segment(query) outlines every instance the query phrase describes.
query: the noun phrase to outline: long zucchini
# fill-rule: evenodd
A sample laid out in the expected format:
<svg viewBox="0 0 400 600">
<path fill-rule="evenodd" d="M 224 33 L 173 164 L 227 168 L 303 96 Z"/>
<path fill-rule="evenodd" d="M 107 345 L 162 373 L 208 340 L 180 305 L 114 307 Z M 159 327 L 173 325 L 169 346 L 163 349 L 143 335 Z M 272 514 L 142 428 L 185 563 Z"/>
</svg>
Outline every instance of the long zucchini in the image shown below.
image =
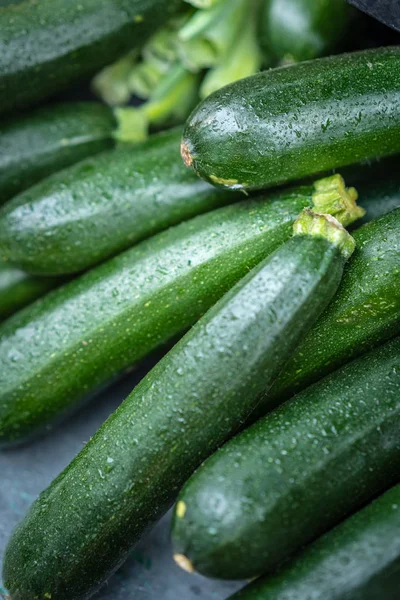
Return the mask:
<svg viewBox="0 0 400 600">
<path fill-rule="evenodd" d="M 339 291 L 328 308 L 297 349 L 270 390 L 264 397 L 254 416 L 263 414 L 287 398 L 336 369 L 340 366 L 393 336 L 400 334 L 400 207 L 384 216 L 363 226 L 353 233 L 356 244 L 356 250 L 352 259 L 347 265 Z"/>
<path fill-rule="evenodd" d="M 290 237 L 293 221 L 301 210 L 312 203 L 312 187 L 298 190 L 284 191 L 262 199 L 249 200 L 214 211 L 177 226 L 146 241 L 48 295 L 0 326 L 0 445 L 23 441 L 50 424 L 72 408 L 82 399 L 110 381 L 126 368 L 163 343 L 182 333 L 189 327 L 248 271 Z M 331 179 L 326 183 L 332 202 L 341 195 L 345 205 L 351 196 L 344 194 L 340 183 L 338 193 L 331 195 Z M 313 199 L 320 207 L 325 199 L 325 193 L 316 192 Z"/>
<path fill-rule="evenodd" d="M 232 189 L 259 189 L 297 179 L 371 158 L 393 154 L 400 150 L 400 46 L 377 49 L 330 57 L 266 71 L 223 88 L 204 100 L 192 114 L 186 125 L 182 142 L 182 155 L 186 164 L 193 167 L 200 176 L 216 185 Z"/>
<path fill-rule="evenodd" d="M 272 380 L 301 337 L 337 290 L 345 260 L 354 248 L 354 241 L 335 219 L 317 215 L 308 210 L 295 224 L 295 235 L 257 266 L 213 307 L 141 382 L 115 413 L 105 423 L 77 457 L 37 500 L 14 533 L 7 547 L 4 561 L 3 578 L 13 600 L 44 600 L 50 597 L 59 600 L 82 600 L 88 598 L 126 558 L 129 551 L 146 529 L 166 511 L 183 482 L 203 460 L 236 430 L 251 410 L 266 380 Z"/>
<path fill-rule="evenodd" d="M 311 545 L 274 575 L 263 578 L 240 591 L 231 600 L 307 600 L 311 598 L 318 600 L 398 600 L 400 585 L 400 485 L 397 485 L 358 513 L 351 517 Z"/>
<path fill-rule="evenodd" d="M 15 268 L 5 266 L 0 264 L 0 320 L 4 319 L 54 288 L 61 283 L 60 280 L 53 278 L 42 278 L 31 276 L 20 270 Z"/>
<path fill-rule="evenodd" d="M 126 140 L 128 136 L 126 130 L 127 125 L 126 121 L 133 118 L 135 114 L 131 109 L 119 109 L 114 111 L 105 105 L 93 102 L 72 102 L 52 105 L 38 109 L 27 115 L 22 115 L 14 119 L 9 119 L 0 124 L 0 203 L 4 203 L 8 199 L 56 171 L 113 146 L 114 138 L 121 137 Z M 140 133 L 132 123 L 133 132 L 140 140 Z"/>
<path fill-rule="evenodd" d="M 179 155 L 179 141 L 182 130 L 178 129 L 153 136 L 141 145 L 126 145 L 90 158 L 53 175 L 17 196 L 0 209 L 0 258 L 34 274 L 56 275 L 81 271 L 118 253 L 142 239 L 183 220 L 225 204 L 234 199 L 231 194 L 217 190 L 184 168 Z"/>
<path fill-rule="evenodd" d="M 68 0 L 40 0 L 40 2 L 28 1 L 0 8 L 0 113 L 27 106 L 68 87 L 72 84 L 91 75 L 129 50 L 140 46 L 181 4 L 180 0 L 118 0 Z"/>
<path fill-rule="evenodd" d="M 400 466 L 400 337 L 349 364 L 303 392 L 229 442 L 207 461 L 187 483 L 180 494 L 175 510 L 172 533 L 177 562 L 188 569 L 213 577 L 230 579 L 251 578 L 275 568 L 279 563 L 336 524 L 348 514 L 391 485 L 397 483 Z"/>
</svg>

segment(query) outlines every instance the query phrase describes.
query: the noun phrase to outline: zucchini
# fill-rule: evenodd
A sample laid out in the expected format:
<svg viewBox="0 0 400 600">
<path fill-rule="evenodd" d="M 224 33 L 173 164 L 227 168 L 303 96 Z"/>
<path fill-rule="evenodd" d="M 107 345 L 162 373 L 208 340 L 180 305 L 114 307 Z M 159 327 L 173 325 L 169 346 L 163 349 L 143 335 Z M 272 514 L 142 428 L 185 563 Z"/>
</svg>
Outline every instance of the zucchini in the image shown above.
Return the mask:
<svg viewBox="0 0 400 600">
<path fill-rule="evenodd" d="M 107 106 L 93 102 L 81 102 L 79 103 L 62 103 L 38 109 L 28 115 L 5 121 L 0 126 L 0 202 L 2 203 L 52 173 L 81 160 L 113 146 L 113 134 L 117 126 L 117 121 L 112 110 Z"/>
<path fill-rule="evenodd" d="M 9 541 L 4 558 L 3 580 L 13 600 L 44 600 L 50 597 L 64 600 L 89 598 L 126 558 L 130 550 L 147 528 L 167 510 L 183 482 L 203 460 L 237 429 L 253 407 L 259 392 L 276 374 L 298 341 L 333 295 L 339 284 L 345 260 L 354 248 L 354 241 L 335 219 L 318 215 L 308 210 L 295 224 L 296 234 L 255 268 L 214 306 L 156 366 L 140 383 L 120 407 L 105 423 L 77 457 L 36 501 Z"/>
<path fill-rule="evenodd" d="M 312 205 L 323 207 L 326 197 L 331 198 L 333 208 L 339 195 L 347 206 L 353 194 L 343 192 L 342 183 L 339 179 L 336 194 L 332 192 L 332 178 L 318 184 L 313 196 L 313 187 L 282 191 L 259 199 L 249 200 L 216 210 L 170 229 L 144 242 L 48 295 L 0 326 L 0 446 L 26 440 L 72 409 L 81 400 L 109 382 L 125 369 L 162 344 L 181 334 L 189 327 L 248 271 L 290 237 L 293 221 L 303 208 Z"/>
<path fill-rule="evenodd" d="M 262 39 L 265 43 L 268 50 L 272 52 L 277 58 L 290 62 L 295 62 L 309 60 L 328 54 L 341 43 L 348 29 L 352 13 L 352 9 L 345 0 L 264 0 L 264 12 L 262 20 Z"/>
<path fill-rule="evenodd" d="M 66 88 L 79 81 L 90 76 L 104 66 L 112 62 L 129 50 L 140 47 L 147 38 L 172 15 L 181 4 L 180 0 L 118 0 L 69 0 L 40 0 L 40 2 L 27 1 L 0 9 L 0 113 L 25 107 Z"/>
<path fill-rule="evenodd" d="M 264 397 L 254 416 L 263 414 L 287 398 L 336 369 L 345 363 L 394 336 L 400 334 L 400 278 L 399 274 L 400 254 L 400 207 L 393 211 L 363 226 L 353 233 L 356 244 L 356 251 L 346 268 L 340 289 L 330 305 L 314 327 L 306 336 L 284 368 L 272 387 Z"/>
<path fill-rule="evenodd" d="M 235 197 L 219 190 L 200 180 L 183 166 L 179 153 L 179 141 L 182 130 L 178 129 L 152 136 L 148 141 L 136 146 L 126 145 L 90 158 L 53 175 L 15 197 L 0 210 L 0 258 L 31 273 L 43 275 L 57 275 L 81 271 L 118 253 L 142 239 L 183 220 L 232 201 Z"/>
<path fill-rule="evenodd" d="M 355 223 L 357 227 L 366 223 L 377 219 L 396 208 L 400 207 L 400 175 L 392 173 L 389 176 L 382 179 L 373 180 L 366 180 L 358 182 L 357 187 L 361 201 L 361 205 L 366 211 L 365 217 Z"/>
<path fill-rule="evenodd" d="M 172 536 L 178 564 L 207 576 L 230 579 L 251 578 L 269 571 L 303 546 L 325 532 L 378 493 L 397 483 L 400 466 L 400 338 L 396 338 L 371 353 L 347 365 L 303 392 L 229 442 L 204 464 L 187 483 L 180 493 L 174 514 Z"/>
<path fill-rule="evenodd" d="M 397 153 L 400 146 L 400 47 L 387 47 L 330 57 L 265 71 L 221 89 L 203 101 L 190 116 L 185 127 L 181 150 L 185 164 L 193 167 L 200 176 L 216 185 L 232 189 L 250 190 L 264 188 L 376 157 Z"/>
<path fill-rule="evenodd" d="M 396 485 L 373 502 L 307 548 L 274 575 L 263 578 L 240 591 L 230 600 L 307 600 L 311 598 L 327 600 L 397 600 L 400 586 L 400 542 L 398 533 L 400 529 L 400 485 Z"/>
<path fill-rule="evenodd" d="M 60 284 L 60 280 L 53 278 L 42 278 L 31 276 L 20 270 L 0 264 L 0 320 L 4 319 L 21 308 L 32 302 Z"/>
</svg>

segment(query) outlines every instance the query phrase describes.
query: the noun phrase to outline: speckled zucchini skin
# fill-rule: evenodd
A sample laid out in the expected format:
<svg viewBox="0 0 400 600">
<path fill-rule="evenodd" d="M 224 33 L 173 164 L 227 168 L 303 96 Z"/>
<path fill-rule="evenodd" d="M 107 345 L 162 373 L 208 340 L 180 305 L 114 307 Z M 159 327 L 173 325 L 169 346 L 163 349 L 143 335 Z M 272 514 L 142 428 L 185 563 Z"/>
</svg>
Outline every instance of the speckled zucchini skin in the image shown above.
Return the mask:
<svg viewBox="0 0 400 600">
<path fill-rule="evenodd" d="M 27 115 L 23 115 L 12 120 L 4 120 L 0 125 L 0 204 L 13 196 L 56 171 L 113 146 L 112 134 L 116 126 L 112 111 L 107 106 L 94 102 L 57 104 L 39 109 Z"/>
<path fill-rule="evenodd" d="M 0 320 L 4 319 L 25 306 L 43 295 L 61 283 L 60 279 L 46 278 L 42 278 L 31 276 L 20 270 L 0 264 Z"/>
<path fill-rule="evenodd" d="M 318 600 L 397 600 L 399 595 L 400 575 L 400 539 L 398 533 L 400 529 L 400 487 L 398 484 L 365 508 L 339 525 L 305 550 L 274 575 L 265 577 L 245 588 L 230 600 L 307 600 L 311 598 Z"/>
<path fill-rule="evenodd" d="M 346 266 L 344 275 L 339 291 L 328 308 L 299 346 L 268 393 L 263 399 L 254 416 L 263 414 L 287 398 L 336 369 L 345 363 L 390 338 L 400 334 L 400 207 L 353 232 L 356 243 L 356 249 L 352 258 Z"/>
<path fill-rule="evenodd" d="M 175 551 L 190 560 L 194 569 L 202 574 L 216 578 L 237 579 L 252 578 L 275 568 L 279 563 L 342 520 L 345 516 L 391 485 L 397 483 L 400 466 L 400 337 L 373 352 L 349 364 L 303 392 L 226 444 L 197 471 L 180 493 L 174 517 L 172 534 Z"/>
<path fill-rule="evenodd" d="M 293 221 L 301 210 L 311 203 L 311 188 L 304 188 L 302 192 L 287 191 L 258 200 L 249 200 L 214 211 L 177 226 L 144 242 L 51 293 L 0 326 L 0 445 L 23 441 L 50 424 L 72 408 L 84 397 L 92 393 L 161 344 L 184 332 L 239 279 L 290 236 Z"/>
<path fill-rule="evenodd" d="M 27 0 L 21 3 L 0 8 L 0 113 L 28 106 L 89 76 L 127 51 L 142 44 L 180 5 L 180 0 L 78 0 Z"/>
<path fill-rule="evenodd" d="M 278 58 L 289 61 L 301 61 L 310 60 L 325 55 L 340 43 L 349 26 L 352 10 L 346 0 L 265 0 L 261 31 L 263 40 L 267 48 L 275 54 Z"/>
<path fill-rule="evenodd" d="M 85 160 L 48 178 L 14 198 L 0 210 L 0 258 L 34 274 L 57 275 L 82 271 L 110 257 L 157 232 L 181 221 L 233 201 L 241 197 L 225 191 L 217 190 L 186 169 L 179 156 L 179 144 L 181 128 L 153 136 L 141 145 L 125 145 Z"/>
<path fill-rule="evenodd" d="M 223 88 L 204 100 L 194 111 L 187 121 L 182 142 L 182 154 L 187 165 L 191 165 L 200 176 L 216 185 L 236 189 L 259 189 L 297 179 L 371 158 L 398 152 L 400 145 L 400 46 L 330 57 L 266 71 Z"/>
<path fill-rule="evenodd" d="M 198 465 L 238 428 L 253 407 L 259 393 L 275 376 L 295 346 L 337 289 L 343 269 L 344 259 L 339 249 L 323 237 L 299 234 L 282 245 L 225 295 L 153 369 L 102 427 L 77 457 L 38 499 L 13 534 L 5 554 L 3 580 L 13 600 L 44 600 L 50 596 L 59 600 L 82 600 L 88 598 L 122 562 L 140 537 L 169 507 L 179 488 Z"/>
</svg>

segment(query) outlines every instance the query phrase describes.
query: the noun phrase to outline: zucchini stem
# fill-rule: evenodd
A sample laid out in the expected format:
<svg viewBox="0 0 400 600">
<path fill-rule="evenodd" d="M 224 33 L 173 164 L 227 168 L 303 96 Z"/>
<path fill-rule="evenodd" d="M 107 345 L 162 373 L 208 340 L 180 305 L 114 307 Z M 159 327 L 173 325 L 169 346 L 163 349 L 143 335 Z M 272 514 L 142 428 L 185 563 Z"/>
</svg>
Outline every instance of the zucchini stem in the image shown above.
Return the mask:
<svg viewBox="0 0 400 600">
<path fill-rule="evenodd" d="M 187 572 L 191 574 L 195 573 L 195 570 L 193 565 L 191 561 L 185 556 L 181 554 L 174 554 L 174 560 L 178 566 Z"/>
<path fill-rule="evenodd" d="M 345 227 L 364 216 L 366 212 L 363 208 L 357 205 L 358 193 L 354 187 L 346 188 L 345 182 L 343 178 L 340 174 L 336 174 L 319 180 L 314 183 L 314 191 L 312 199 L 315 210 L 319 213 L 329 214 L 333 216 Z"/>
<path fill-rule="evenodd" d="M 325 238 L 339 249 L 346 260 L 350 258 L 355 249 L 355 242 L 353 238 L 336 218 L 329 214 L 323 214 L 317 213 L 308 208 L 305 208 L 294 223 L 293 228 L 294 235 L 306 235 L 317 236 Z"/>
</svg>

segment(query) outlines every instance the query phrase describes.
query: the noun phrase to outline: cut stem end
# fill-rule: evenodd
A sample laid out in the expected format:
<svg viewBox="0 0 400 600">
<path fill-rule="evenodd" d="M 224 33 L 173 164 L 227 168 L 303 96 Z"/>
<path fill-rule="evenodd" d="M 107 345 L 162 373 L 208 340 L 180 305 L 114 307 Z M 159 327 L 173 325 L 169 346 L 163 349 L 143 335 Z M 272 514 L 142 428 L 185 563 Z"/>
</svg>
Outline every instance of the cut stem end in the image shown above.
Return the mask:
<svg viewBox="0 0 400 600">
<path fill-rule="evenodd" d="M 294 235 L 307 235 L 323 237 L 337 247 L 341 252 L 346 260 L 353 254 L 355 247 L 355 242 L 351 235 L 346 230 L 336 218 L 328 214 L 322 214 L 314 212 L 310 209 L 304 209 L 294 223 L 293 228 Z"/>
<path fill-rule="evenodd" d="M 187 144 L 184 140 L 182 140 L 181 147 L 181 155 L 183 160 L 185 164 L 188 168 L 192 167 L 193 163 L 193 158 L 190 152 L 189 148 Z"/>
<path fill-rule="evenodd" d="M 356 188 L 346 188 L 345 182 L 343 178 L 340 174 L 336 174 L 319 180 L 314 183 L 314 191 L 312 199 L 315 210 L 319 213 L 332 215 L 345 227 L 364 216 L 366 211 L 361 207 L 357 205 L 358 194 Z"/>
</svg>

